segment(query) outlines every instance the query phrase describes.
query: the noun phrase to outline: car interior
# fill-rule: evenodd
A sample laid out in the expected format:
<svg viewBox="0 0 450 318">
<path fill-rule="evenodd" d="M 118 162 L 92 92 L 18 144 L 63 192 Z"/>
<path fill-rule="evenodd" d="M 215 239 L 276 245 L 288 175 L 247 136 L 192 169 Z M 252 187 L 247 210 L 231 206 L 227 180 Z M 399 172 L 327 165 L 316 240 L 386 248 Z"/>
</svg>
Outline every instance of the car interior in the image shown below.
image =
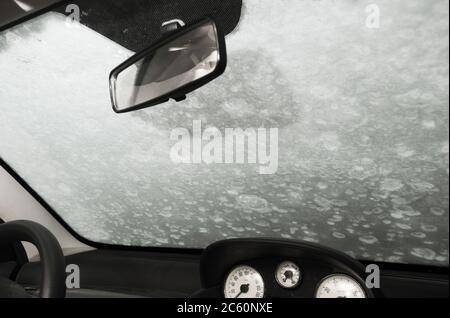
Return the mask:
<svg viewBox="0 0 450 318">
<path fill-rule="evenodd" d="M 237 264 L 247 264 L 258 270 L 267 283 L 265 287 L 267 298 L 315 298 L 317 285 L 325 278 L 336 273 L 353 278 L 363 286 L 365 297 L 410 298 L 448 298 L 448 274 L 446 269 L 416 266 L 406 266 L 380 263 L 382 288 L 378 289 L 367 289 L 364 284 L 366 275 L 364 264 L 338 251 L 314 244 L 294 241 L 257 238 L 253 239 L 236 239 L 217 242 L 203 250 L 130 250 L 111 247 L 101 248 L 64 257 L 61 248 L 52 234 L 45 227 L 30 221 L 14 221 L 1 226 L 0 237 L 3 242 L 12 242 L 2 245 L 1 273 L 3 278 L 0 282 L 2 297 L 56 297 L 79 298 L 131 298 L 140 297 L 163 298 L 223 298 L 224 279 Z M 300 287 L 293 289 L 282 288 L 277 281 L 275 274 L 278 265 L 284 262 L 292 262 L 300 265 L 303 277 Z M 65 264 L 77 264 L 82 272 L 80 288 L 66 290 L 65 281 L 66 277 Z M 35 243 L 39 251 L 40 261 L 29 262 L 24 249 L 19 240 Z"/>
<path fill-rule="evenodd" d="M 449 298 L 448 74 L 448 0 L 379 1 L 379 7 L 368 1 L 324 1 L 270 0 L 138 0 L 10 1 L 0 2 L 0 268 L 0 298 L 266 298 Z M 238 132 L 243 133 L 241 162 L 238 141 L 229 156 L 226 140 L 236 141 Z M 381 26 L 372 19 L 381 12 Z"/>
</svg>

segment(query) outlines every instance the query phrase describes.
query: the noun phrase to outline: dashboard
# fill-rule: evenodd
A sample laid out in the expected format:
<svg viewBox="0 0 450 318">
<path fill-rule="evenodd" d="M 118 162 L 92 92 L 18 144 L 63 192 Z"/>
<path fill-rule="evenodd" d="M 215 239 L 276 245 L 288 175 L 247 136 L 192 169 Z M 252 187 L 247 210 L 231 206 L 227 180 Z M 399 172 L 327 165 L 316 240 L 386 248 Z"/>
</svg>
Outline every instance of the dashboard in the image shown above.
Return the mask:
<svg viewBox="0 0 450 318">
<path fill-rule="evenodd" d="M 254 268 L 261 276 L 264 284 L 263 295 L 266 299 L 282 297 L 294 298 L 312 298 L 318 296 L 320 283 L 332 275 L 344 275 L 356 280 L 363 289 L 366 297 L 407 298 L 448 298 L 449 289 L 448 280 L 448 268 L 435 268 L 402 264 L 375 263 L 380 267 L 380 289 L 365 289 L 365 267 L 368 263 L 363 264 L 347 256 L 323 247 L 299 242 L 264 240 L 236 240 L 219 242 L 197 253 L 178 253 L 171 251 L 160 251 L 101 249 L 73 254 L 66 257 L 66 264 L 77 264 L 82 272 L 80 289 L 67 290 L 67 297 L 106 297 L 141 297 L 174 298 L 203 297 L 220 298 L 225 297 L 226 281 L 234 269 L 244 265 Z M 30 290 L 35 289 L 40 284 L 41 270 L 39 262 L 31 262 L 23 265 L 17 273 L 16 282 Z M 343 281 L 339 279 L 323 289 L 327 297 L 347 297 L 338 286 L 332 285 Z M 0 262 L 0 276 L 8 277 L 14 269 L 14 264 L 8 263 L 8 258 L 4 258 L 0 247 L 0 258 L 7 263 Z M 296 285 L 297 278 L 293 268 L 279 264 L 292 261 L 301 271 Z M 251 297 L 249 285 L 249 292 L 240 294 L 238 298 Z M 288 289 L 280 285 L 280 281 L 287 284 Z M 245 281 L 239 285 L 239 292 L 242 285 L 250 284 Z M 235 291 L 230 297 L 238 296 Z M 290 268 L 293 274 L 287 273 Z"/>
<path fill-rule="evenodd" d="M 236 239 L 216 243 L 207 248 L 202 255 L 200 266 L 202 289 L 193 297 L 236 298 L 367 298 L 382 297 L 381 290 L 371 289 L 366 286 L 366 275 L 365 268 L 360 262 L 341 252 L 312 243 L 273 239 Z"/>
</svg>

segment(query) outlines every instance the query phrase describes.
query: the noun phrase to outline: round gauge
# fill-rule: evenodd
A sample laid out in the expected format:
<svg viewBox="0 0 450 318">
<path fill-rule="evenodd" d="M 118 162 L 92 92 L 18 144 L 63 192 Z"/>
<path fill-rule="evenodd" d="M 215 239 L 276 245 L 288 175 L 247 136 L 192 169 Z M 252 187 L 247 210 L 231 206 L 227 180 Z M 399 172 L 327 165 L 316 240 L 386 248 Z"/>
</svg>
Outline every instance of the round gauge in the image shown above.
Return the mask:
<svg viewBox="0 0 450 318">
<path fill-rule="evenodd" d="M 278 265 L 277 269 L 275 274 L 276 280 L 281 287 L 286 288 L 294 288 L 298 286 L 301 281 L 302 277 L 301 271 L 299 267 L 295 263 L 287 261 Z"/>
<path fill-rule="evenodd" d="M 322 280 L 317 289 L 316 294 L 316 298 L 366 298 L 365 292 L 361 285 L 354 279 L 346 275 L 340 274 L 337 274 L 326 277 L 324 280 Z"/>
<path fill-rule="evenodd" d="M 253 268 L 249 266 L 242 265 L 235 268 L 230 272 L 225 282 L 224 292 L 225 298 L 263 298 L 264 294 L 264 282 L 262 277 L 258 271 Z"/>
</svg>

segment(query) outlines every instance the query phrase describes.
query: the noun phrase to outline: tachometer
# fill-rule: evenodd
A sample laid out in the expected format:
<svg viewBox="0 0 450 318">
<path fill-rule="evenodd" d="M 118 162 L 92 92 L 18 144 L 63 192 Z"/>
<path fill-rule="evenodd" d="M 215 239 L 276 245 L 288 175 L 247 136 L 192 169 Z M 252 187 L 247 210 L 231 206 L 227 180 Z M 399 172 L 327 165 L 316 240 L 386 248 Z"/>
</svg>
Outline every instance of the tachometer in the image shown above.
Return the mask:
<svg viewBox="0 0 450 318">
<path fill-rule="evenodd" d="M 231 271 L 225 281 L 224 294 L 225 298 L 264 298 L 264 282 L 262 277 L 259 272 L 250 266 L 243 265 L 235 268 Z"/>
<path fill-rule="evenodd" d="M 302 278 L 301 271 L 299 267 L 295 263 L 287 261 L 278 265 L 275 275 L 276 280 L 281 287 L 291 289 L 289 288 L 294 288 L 298 286 Z"/>
<path fill-rule="evenodd" d="M 354 279 L 349 276 L 341 274 L 335 274 L 329 276 L 322 280 L 317 289 L 316 294 L 316 298 L 366 298 L 365 292 L 362 286 Z"/>
</svg>

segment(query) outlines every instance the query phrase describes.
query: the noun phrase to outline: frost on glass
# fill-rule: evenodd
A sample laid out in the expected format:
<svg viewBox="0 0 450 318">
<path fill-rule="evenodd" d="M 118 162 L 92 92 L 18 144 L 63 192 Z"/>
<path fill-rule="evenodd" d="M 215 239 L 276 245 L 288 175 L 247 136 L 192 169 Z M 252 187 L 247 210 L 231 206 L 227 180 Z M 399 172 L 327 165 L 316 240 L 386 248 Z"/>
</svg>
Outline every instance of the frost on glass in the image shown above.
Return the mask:
<svg viewBox="0 0 450 318">
<path fill-rule="evenodd" d="M 132 53 L 89 29 L 66 24 L 64 16 L 49 14 L 0 34 L 0 154 L 81 235 L 93 241 L 126 245 L 198 247 L 226 238 L 264 236 L 289 238 L 321 243 L 362 259 L 448 266 L 449 207 L 448 66 L 448 1 L 377 1 L 381 14 L 380 29 L 366 28 L 366 2 L 345 1 L 251 0 L 245 2 L 244 16 L 237 30 L 228 37 L 229 67 L 222 77 L 190 95 L 186 102 L 166 104 L 146 110 L 118 116 L 111 109 L 108 92 L 108 72 Z M 173 164 L 170 160 L 170 132 L 177 127 L 191 128 L 193 120 L 202 120 L 205 125 L 222 128 L 279 127 L 279 168 L 277 174 L 261 176 L 253 165 L 203 165 Z"/>
</svg>

